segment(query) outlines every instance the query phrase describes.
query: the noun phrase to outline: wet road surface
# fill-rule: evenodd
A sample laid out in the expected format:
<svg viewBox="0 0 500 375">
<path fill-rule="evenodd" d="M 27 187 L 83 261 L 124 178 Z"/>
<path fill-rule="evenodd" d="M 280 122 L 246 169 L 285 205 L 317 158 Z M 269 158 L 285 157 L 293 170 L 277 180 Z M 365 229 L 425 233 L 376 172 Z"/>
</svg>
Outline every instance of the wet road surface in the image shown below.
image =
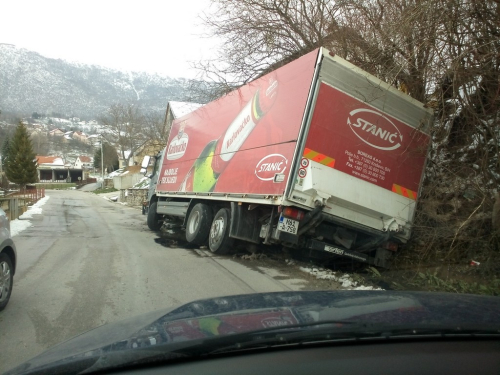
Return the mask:
<svg viewBox="0 0 500 375">
<path fill-rule="evenodd" d="M 158 309 L 169 308 L 198 299 L 224 295 L 302 289 L 305 281 L 272 276 L 245 266 L 227 257 L 215 257 L 206 251 L 166 247 L 153 241 L 158 236 L 148 229 L 139 210 L 108 201 L 92 193 L 71 190 L 45 192 L 50 198 L 43 208 L 43 213 L 30 219 L 34 225 L 13 238 L 19 255 L 12 296 L 8 306 L 0 315 L 0 374 L 56 344 L 97 326 Z"/>
</svg>

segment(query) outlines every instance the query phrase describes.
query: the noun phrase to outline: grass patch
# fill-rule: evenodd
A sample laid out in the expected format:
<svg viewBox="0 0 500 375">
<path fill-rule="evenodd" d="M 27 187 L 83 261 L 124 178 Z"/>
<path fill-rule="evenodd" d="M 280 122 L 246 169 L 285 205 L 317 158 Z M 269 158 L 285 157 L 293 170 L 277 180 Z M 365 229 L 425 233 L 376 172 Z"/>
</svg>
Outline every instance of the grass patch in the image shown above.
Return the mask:
<svg viewBox="0 0 500 375">
<path fill-rule="evenodd" d="M 98 194 L 106 193 L 117 192 L 118 190 L 114 188 L 101 188 L 94 190 L 93 193 Z"/>
<path fill-rule="evenodd" d="M 34 185 L 38 188 L 43 188 L 49 190 L 53 189 L 56 190 L 61 190 L 68 189 L 76 187 L 76 183 L 37 183 Z"/>
<path fill-rule="evenodd" d="M 424 272 L 418 272 L 410 279 L 404 280 L 406 284 L 416 289 L 421 290 L 438 292 L 465 293 L 487 295 L 497 296 L 500 295 L 500 279 L 496 278 L 488 280 L 483 280 L 479 279 L 475 280 L 467 280 L 458 276 L 445 278 L 440 277 L 436 271 L 426 271 Z M 406 289 L 408 288 L 393 281 L 394 289 Z"/>
<path fill-rule="evenodd" d="M 366 267 L 364 275 L 357 275 L 365 280 L 381 286 L 386 289 L 399 290 L 405 290 L 437 292 L 462 293 L 497 296 L 500 296 L 500 278 L 484 275 L 473 267 L 461 266 L 463 267 L 455 267 L 453 271 L 446 271 L 445 273 L 441 267 L 435 267 L 427 269 L 389 270 L 378 270 L 373 267 Z"/>
</svg>

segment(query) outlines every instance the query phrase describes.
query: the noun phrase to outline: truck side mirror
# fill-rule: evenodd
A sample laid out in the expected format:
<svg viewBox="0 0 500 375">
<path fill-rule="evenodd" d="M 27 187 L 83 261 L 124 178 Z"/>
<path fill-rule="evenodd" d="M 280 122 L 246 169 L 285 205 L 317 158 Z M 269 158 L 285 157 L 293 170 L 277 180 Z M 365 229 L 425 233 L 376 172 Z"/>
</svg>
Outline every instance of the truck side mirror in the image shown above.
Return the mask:
<svg viewBox="0 0 500 375">
<path fill-rule="evenodd" d="M 145 175 L 147 171 L 147 166 L 148 168 L 151 157 L 149 156 L 144 156 L 143 160 L 142 160 L 140 173 Z"/>
</svg>

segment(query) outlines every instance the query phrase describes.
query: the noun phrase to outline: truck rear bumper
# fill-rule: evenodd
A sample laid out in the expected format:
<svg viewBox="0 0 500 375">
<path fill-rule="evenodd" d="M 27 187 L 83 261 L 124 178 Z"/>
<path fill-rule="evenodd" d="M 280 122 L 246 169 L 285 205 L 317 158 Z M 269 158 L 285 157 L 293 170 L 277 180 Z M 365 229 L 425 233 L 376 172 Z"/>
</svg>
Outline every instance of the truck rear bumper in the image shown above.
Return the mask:
<svg viewBox="0 0 500 375">
<path fill-rule="evenodd" d="M 346 249 L 339 246 L 335 246 L 330 244 L 313 239 L 309 239 L 306 244 L 306 248 L 311 250 L 322 251 L 327 252 L 335 256 L 346 258 L 377 266 L 385 268 L 389 268 L 390 265 L 388 259 L 381 256 L 372 257 L 367 254 L 351 250 Z"/>
</svg>

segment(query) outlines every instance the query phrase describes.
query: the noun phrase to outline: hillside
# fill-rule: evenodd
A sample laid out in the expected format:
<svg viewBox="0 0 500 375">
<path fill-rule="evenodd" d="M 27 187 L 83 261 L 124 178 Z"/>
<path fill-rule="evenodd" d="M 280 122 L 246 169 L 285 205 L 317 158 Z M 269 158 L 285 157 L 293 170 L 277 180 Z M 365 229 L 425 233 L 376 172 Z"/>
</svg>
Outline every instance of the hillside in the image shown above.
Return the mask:
<svg viewBox="0 0 500 375">
<path fill-rule="evenodd" d="M 96 118 L 112 104 L 117 103 L 137 103 L 146 111 L 164 111 L 169 100 L 183 100 L 186 96 L 188 81 L 184 79 L 176 79 L 137 72 L 122 72 L 93 65 L 73 64 L 62 60 L 47 58 L 37 53 L 6 44 L 0 44 L 0 110 L 12 112 L 30 114 L 34 112 L 49 114 L 53 112 L 61 113 L 67 116 L 75 116 L 84 119 Z"/>
</svg>

